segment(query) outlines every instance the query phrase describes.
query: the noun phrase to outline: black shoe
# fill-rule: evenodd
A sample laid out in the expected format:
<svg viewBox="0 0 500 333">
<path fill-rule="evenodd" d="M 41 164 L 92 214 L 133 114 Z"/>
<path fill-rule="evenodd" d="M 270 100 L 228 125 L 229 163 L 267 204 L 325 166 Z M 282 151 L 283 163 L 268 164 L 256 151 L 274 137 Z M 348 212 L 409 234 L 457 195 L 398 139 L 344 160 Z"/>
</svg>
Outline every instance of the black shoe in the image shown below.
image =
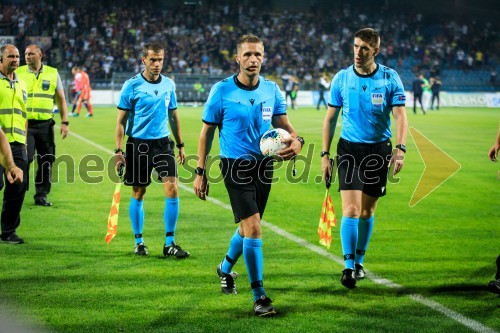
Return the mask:
<svg viewBox="0 0 500 333">
<path fill-rule="evenodd" d="M 366 273 L 362 264 L 355 264 L 355 276 L 356 280 L 360 279 L 364 279 L 366 275 Z"/>
<path fill-rule="evenodd" d="M 140 243 L 138 244 L 137 244 L 134 250 L 134 252 L 136 255 L 143 256 L 147 256 L 148 254 L 147 247 L 143 244 L 145 243 Z"/>
<path fill-rule="evenodd" d="M 355 270 L 351 269 L 344 269 L 342 272 L 342 276 L 340 282 L 341 280 L 342 285 L 350 289 L 352 289 L 356 287 L 356 283 Z"/>
<path fill-rule="evenodd" d="M 4 238 L 5 237 L 0 237 L 0 242 L 8 244 L 23 244 L 24 242 L 24 240 L 18 236 L 15 232 L 13 232 L 8 236 Z"/>
<path fill-rule="evenodd" d="M 488 289 L 488 291 L 499 295 L 500 297 L 500 279 L 496 279 L 498 280 L 493 280 L 488 283 L 487 291 Z"/>
<path fill-rule="evenodd" d="M 168 246 L 164 245 L 163 250 L 164 257 L 165 256 L 174 256 L 179 259 L 183 259 L 189 257 L 190 253 L 186 251 L 185 251 L 178 245 L 174 242 L 172 242 L 172 244 Z"/>
<path fill-rule="evenodd" d="M 47 199 L 45 198 L 37 198 L 39 199 L 35 199 L 35 205 L 43 206 L 48 207 L 52 206 L 52 203 L 47 201 Z"/>
<path fill-rule="evenodd" d="M 272 305 L 272 300 L 264 295 L 257 299 L 254 303 L 254 311 L 256 316 L 265 317 L 270 317 L 275 315 L 276 314 L 276 310 L 275 309 Z"/>
<path fill-rule="evenodd" d="M 237 294 L 236 286 L 234 280 L 238 277 L 238 273 L 234 272 L 229 273 L 224 273 L 222 270 L 222 263 L 220 263 L 217 267 L 216 271 L 220 279 L 221 287 L 221 291 L 225 294 Z"/>
</svg>

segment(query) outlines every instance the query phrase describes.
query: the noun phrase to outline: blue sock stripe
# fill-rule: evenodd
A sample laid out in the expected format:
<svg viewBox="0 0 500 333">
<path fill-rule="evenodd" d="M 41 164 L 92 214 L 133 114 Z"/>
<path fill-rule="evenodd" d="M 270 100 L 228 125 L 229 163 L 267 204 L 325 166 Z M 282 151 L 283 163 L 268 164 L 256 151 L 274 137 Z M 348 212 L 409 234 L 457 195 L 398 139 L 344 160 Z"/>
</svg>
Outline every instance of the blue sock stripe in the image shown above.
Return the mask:
<svg viewBox="0 0 500 333">
<path fill-rule="evenodd" d="M 263 281 L 263 256 L 262 247 L 263 243 L 261 239 L 243 238 L 243 254 L 247 270 L 249 281 L 252 284 L 259 281 Z M 253 288 L 252 286 L 252 292 L 255 300 L 261 296 L 266 294 L 265 293 L 263 286 L 257 287 Z"/>
<path fill-rule="evenodd" d="M 143 200 L 138 200 L 132 197 L 129 206 L 129 215 L 131 222 L 132 231 L 133 231 L 135 239 L 135 244 L 143 243 L 142 233 L 144 224 L 144 211 Z M 138 237 L 135 235 L 141 235 Z"/>
<path fill-rule="evenodd" d="M 355 262 L 361 264 L 364 262 L 364 257 L 370 241 L 373 232 L 374 226 L 374 216 L 372 216 L 367 219 L 360 218 L 358 226 L 358 239 L 356 249 L 357 247 Z"/>
<path fill-rule="evenodd" d="M 344 261 L 353 260 L 354 260 L 355 256 L 354 254 L 345 254 L 344 256 L 343 254 Z"/>
<path fill-rule="evenodd" d="M 179 197 L 173 198 L 166 198 L 164 208 L 164 218 L 165 236 L 166 234 L 165 241 L 165 245 L 170 245 L 175 239 L 174 235 L 178 219 L 179 211 Z"/>
<path fill-rule="evenodd" d="M 239 233 L 239 228 L 237 228 L 230 241 L 229 247 L 228 251 L 226 255 L 226 259 L 222 263 L 222 271 L 226 273 L 231 272 L 233 267 L 241 255 L 243 251 L 243 237 Z"/>
<path fill-rule="evenodd" d="M 251 283 L 251 289 L 259 288 L 263 288 L 263 281 L 255 281 Z"/>
<path fill-rule="evenodd" d="M 227 255 L 226 254 L 225 260 L 229 262 L 229 263 L 233 265 L 237 262 L 231 258 Z"/>
<path fill-rule="evenodd" d="M 347 270 L 347 268 L 354 269 L 355 252 L 358 238 L 358 229 L 359 219 L 357 218 L 342 216 L 341 222 L 340 233 L 342 246 L 342 250 L 344 257 L 344 265 Z"/>
</svg>

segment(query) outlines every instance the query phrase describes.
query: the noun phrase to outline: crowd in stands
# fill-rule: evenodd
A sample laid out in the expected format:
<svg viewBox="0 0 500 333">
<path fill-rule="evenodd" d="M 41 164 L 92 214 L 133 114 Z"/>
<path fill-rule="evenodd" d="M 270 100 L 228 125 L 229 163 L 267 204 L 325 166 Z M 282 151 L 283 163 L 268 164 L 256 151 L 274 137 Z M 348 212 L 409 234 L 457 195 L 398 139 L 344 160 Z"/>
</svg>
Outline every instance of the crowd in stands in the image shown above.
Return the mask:
<svg viewBox="0 0 500 333">
<path fill-rule="evenodd" d="M 386 0 L 361 7 L 346 1 L 340 2 L 327 11 L 313 6 L 307 11 L 278 10 L 270 8 L 265 1 L 203 1 L 171 7 L 154 5 L 146 1 L 114 2 L 103 1 L 79 2 L 61 0 L 54 5 L 50 0 L 22 5 L 0 4 L 0 35 L 14 35 L 16 45 L 22 50 L 33 36 L 47 36 L 51 38 L 43 60 L 62 69 L 70 70 L 74 66 L 84 66 L 92 79 L 109 79 L 113 72 L 139 72 L 141 51 L 143 44 L 153 40 L 162 42 L 166 49 L 165 73 L 194 73 L 223 74 L 232 72 L 236 69 L 233 59 L 235 41 L 242 33 L 254 33 L 264 40 L 267 59 L 263 70 L 264 74 L 279 77 L 289 69 L 303 81 L 313 80 L 323 72 L 333 73 L 352 63 L 352 34 L 362 27 L 372 27 L 380 31 L 382 38 L 382 49 L 376 61 L 383 63 L 390 62 L 397 70 L 410 65 L 414 71 L 438 72 L 442 69 L 466 69 L 479 68 L 490 70 L 497 66 L 498 23 L 472 17 L 461 18 L 438 16 L 432 17 L 408 6 L 405 10 L 395 9 Z"/>
</svg>

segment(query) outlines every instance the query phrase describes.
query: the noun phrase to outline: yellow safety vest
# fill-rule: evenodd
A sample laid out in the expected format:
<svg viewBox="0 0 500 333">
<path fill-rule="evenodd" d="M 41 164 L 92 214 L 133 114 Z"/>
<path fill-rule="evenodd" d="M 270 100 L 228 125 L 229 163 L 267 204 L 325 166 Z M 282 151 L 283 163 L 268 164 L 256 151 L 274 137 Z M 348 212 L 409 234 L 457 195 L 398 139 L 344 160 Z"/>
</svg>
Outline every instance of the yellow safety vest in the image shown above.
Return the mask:
<svg viewBox="0 0 500 333">
<path fill-rule="evenodd" d="M 0 83 L 0 125 L 7 137 L 9 143 L 16 142 L 26 144 L 26 121 L 27 115 L 26 111 L 27 91 L 25 84 L 21 81 L 14 81 L 12 84 L 8 78 L 1 76 Z M 16 74 L 13 79 L 16 79 Z"/>
<path fill-rule="evenodd" d="M 42 70 L 37 77 L 34 73 L 30 71 L 28 65 L 20 66 L 16 71 L 16 74 L 18 74 L 20 79 L 24 82 L 28 90 L 28 99 L 26 107 L 28 114 L 28 119 L 41 120 L 47 120 L 53 118 L 54 98 L 57 85 L 57 80 L 58 74 L 57 69 L 43 64 Z"/>
</svg>

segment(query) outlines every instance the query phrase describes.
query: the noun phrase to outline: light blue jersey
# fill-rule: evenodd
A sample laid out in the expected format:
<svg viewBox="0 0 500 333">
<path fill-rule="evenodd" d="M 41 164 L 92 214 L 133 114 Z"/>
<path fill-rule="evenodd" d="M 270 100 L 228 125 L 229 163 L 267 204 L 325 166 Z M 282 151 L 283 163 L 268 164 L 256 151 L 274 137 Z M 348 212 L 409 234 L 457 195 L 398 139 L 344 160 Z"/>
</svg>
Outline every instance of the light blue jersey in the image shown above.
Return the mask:
<svg viewBox="0 0 500 333">
<path fill-rule="evenodd" d="M 117 108 L 129 112 L 127 121 L 126 134 L 130 137 L 141 139 L 158 139 L 166 137 L 170 135 L 170 131 L 168 126 L 169 112 L 177 109 L 177 103 L 175 91 L 175 85 L 172 80 L 162 75 L 161 74 L 156 82 L 148 82 L 141 73 L 136 75 L 124 83 L 120 94 L 120 98 Z"/>
<path fill-rule="evenodd" d="M 391 123 L 390 116 L 393 106 L 405 106 L 405 97 L 403 85 L 399 76 L 393 69 L 377 64 L 376 70 L 367 76 L 357 73 L 353 65 L 337 73 L 332 81 L 329 98 L 329 105 L 337 108 L 342 107 L 342 126 L 341 137 L 347 141 L 359 143 L 377 143 L 389 139 L 392 135 L 390 127 Z"/>
<path fill-rule="evenodd" d="M 263 159 L 259 146 L 261 136 L 271 128 L 272 117 L 278 115 L 285 115 L 287 108 L 286 103 L 277 84 L 260 76 L 258 84 L 254 87 L 250 88 L 241 84 L 235 75 L 215 84 L 212 88 L 203 112 L 202 119 L 206 124 L 218 125 L 219 131 L 220 153 L 221 157 L 237 159 Z"/>
</svg>

